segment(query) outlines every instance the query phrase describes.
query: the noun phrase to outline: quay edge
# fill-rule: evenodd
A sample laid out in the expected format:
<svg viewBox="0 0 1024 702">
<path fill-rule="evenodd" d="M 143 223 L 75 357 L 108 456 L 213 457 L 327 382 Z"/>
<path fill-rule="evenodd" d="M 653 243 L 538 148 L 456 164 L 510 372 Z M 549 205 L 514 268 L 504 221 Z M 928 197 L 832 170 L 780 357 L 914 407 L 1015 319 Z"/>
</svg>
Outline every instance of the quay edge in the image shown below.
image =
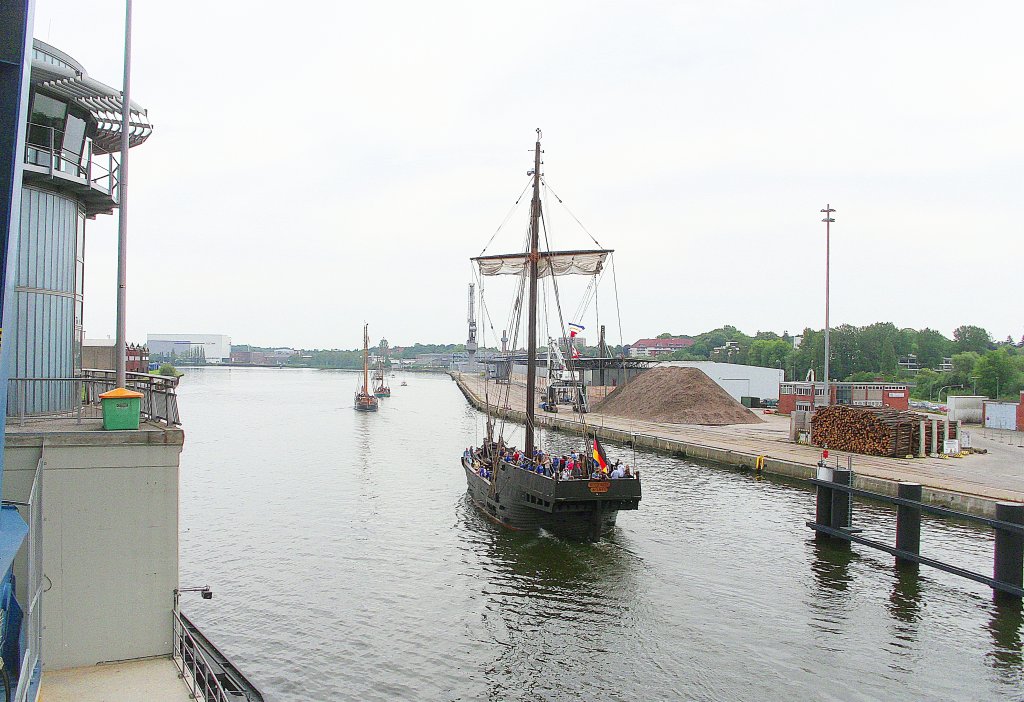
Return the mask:
<svg viewBox="0 0 1024 702">
<path fill-rule="evenodd" d="M 758 454 L 629 431 L 594 425 L 589 428 L 603 440 L 675 454 L 681 457 L 697 459 L 726 466 L 754 471 Z M 922 486 L 922 502 L 994 519 L 998 500 L 988 497 Z M 811 480 L 816 474 L 816 464 L 774 458 L 764 453 L 762 473 L 803 481 Z M 899 481 L 858 474 L 854 463 L 854 487 L 896 497 Z M 545 415 L 536 417 L 536 424 L 544 428 L 572 432 L 578 431 L 578 422 Z M 488 411 L 486 404 L 470 390 L 457 372 L 451 371 L 450 375 L 470 404 L 480 411 Z M 521 423 L 525 421 L 526 413 L 520 410 L 508 409 L 499 413 L 496 407 L 490 407 L 490 413 L 494 416 L 502 415 Z"/>
</svg>

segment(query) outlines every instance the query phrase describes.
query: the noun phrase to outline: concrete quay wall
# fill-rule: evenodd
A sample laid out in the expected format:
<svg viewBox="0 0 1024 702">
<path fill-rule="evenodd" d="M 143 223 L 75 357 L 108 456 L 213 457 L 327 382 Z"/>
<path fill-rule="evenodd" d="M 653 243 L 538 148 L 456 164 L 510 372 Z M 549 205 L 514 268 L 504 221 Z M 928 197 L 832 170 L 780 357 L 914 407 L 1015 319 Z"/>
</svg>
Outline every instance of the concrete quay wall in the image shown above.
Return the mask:
<svg viewBox="0 0 1024 702">
<path fill-rule="evenodd" d="M 691 442 L 597 425 L 588 425 L 588 429 L 604 440 L 671 453 L 680 457 L 697 459 L 741 469 L 755 470 L 759 454 Z M 997 499 L 922 486 L 922 501 L 976 515 L 994 518 Z M 772 457 L 764 454 L 761 472 L 803 481 L 816 477 L 816 465 Z M 469 403 L 477 409 L 498 416 L 505 416 L 522 424 L 526 421 L 526 411 L 488 407 L 465 383 L 457 373 L 450 373 L 453 379 Z M 896 497 L 898 481 L 857 474 L 854 470 L 854 487 Z M 580 422 L 542 413 L 535 417 L 535 424 L 540 427 L 570 432 L 579 432 Z"/>
</svg>

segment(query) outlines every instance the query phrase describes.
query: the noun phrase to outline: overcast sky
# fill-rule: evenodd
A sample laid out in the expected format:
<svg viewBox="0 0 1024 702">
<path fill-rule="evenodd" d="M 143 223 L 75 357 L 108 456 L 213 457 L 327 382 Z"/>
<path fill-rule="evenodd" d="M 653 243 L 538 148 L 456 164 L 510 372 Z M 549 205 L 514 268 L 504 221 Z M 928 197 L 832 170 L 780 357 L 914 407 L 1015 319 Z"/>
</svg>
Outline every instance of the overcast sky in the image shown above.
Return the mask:
<svg viewBox="0 0 1024 702">
<path fill-rule="evenodd" d="M 545 177 L 570 209 L 615 256 L 624 341 L 664 332 L 695 333 L 730 322 L 748 333 L 823 327 L 825 242 L 820 210 L 827 202 L 837 209 L 832 234 L 832 322 L 861 325 L 881 321 L 951 333 L 962 322 L 985 326 L 996 338 L 1021 337 L 1024 117 L 1024 6 L 1014 2 L 431 2 L 383 3 L 135 2 L 131 97 L 148 109 L 157 130 L 130 159 L 129 339 L 143 341 L 147 333 L 225 333 L 236 343 L 350 348 L 360 344 L 363 319 L 394 344 L 464 341 L 469 258 L 481 251 L 526 183 L 536 126 L 544 129 Z M 121 82 L 123 3 L 37 0 L 35 34 L 81 61 L 91 76 L 117 88 Z M 87 225 L 86 336 L 113 336 L 117 216 L 101 216 Z M 555 246 L 585 246 L 590 242 L 567 215 L 552 210 Z M 529 209 L 522 206 L 489 251 L 517 249 Z M 618 342 L 611 282 L 603 281 L 600 308 L 612 342 Z"/>
</svg>

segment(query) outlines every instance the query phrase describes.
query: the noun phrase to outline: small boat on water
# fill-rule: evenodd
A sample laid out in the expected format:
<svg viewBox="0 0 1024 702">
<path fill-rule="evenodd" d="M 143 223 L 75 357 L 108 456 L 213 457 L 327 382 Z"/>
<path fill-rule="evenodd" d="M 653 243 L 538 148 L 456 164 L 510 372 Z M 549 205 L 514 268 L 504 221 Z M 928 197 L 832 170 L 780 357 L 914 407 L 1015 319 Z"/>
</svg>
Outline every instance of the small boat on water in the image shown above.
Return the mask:
<svg viewBox="0 0 1024 702">
<path fill-rule="evenodd" d="M 521 450 L 506 445 L 500 431 L 496 438 L 490 410 L 487 414 L 484 443 L 464 450 L 462 460 L 471 501 L 490 520 L 510 530 L 544 529 L 559 536 L 595 542 L 614 527 L 619 510 L 638 510 L 641 494 L 640 473 L 610 462 L 595 433 L 588 431 L 585 404 L 578 399 L 585 396 L 584 373 L 576 361 L 579 357 L 572 340 L 583 326 L 571 323 L 559 334 L 568 339 L 564 378 L 571 378 L 582 443 L 578 450 L 544 451 L 536 433 L 537 387 L 538 280 L 568 274 L 592 276 L 595 285 L 611 253 L 610 249 L 554 251 L 540 251 L 541 211 L 541 134 L 538 128 L 532 175 L 533 187 L 528 246 L 525 252 L 473 257 L 479 276 L 514 275 L 520 278 L 513 312 L 528 311 L 527 334 L 525 447 Z M 493 403 L 485 382 L 484 398 L 489 408 L 509 408 L 510 377 L 499 385 Z M 500 427 L 504 427 L 507 417 L 499 414 Z M 504 360 L 510 369 L 514 354 Z M 557 302 L 558 286 L 552 288 Z"/>
<path fill-rule="evenodd" d="M 368 391 L 370 385 L 369 381 L 368 352 L 368 323 L 364 327 L 364 346 L 363 383 L 359 391 L 355 392 L 354 408 L 356 411 L 369 412 L 378 410 L 378 399 Z"/>
<path fill-rule="evenodd" d="M 402 380 L 400 384 L 401 387 L 405 387 L 408 385 L 406 381 Z"/>
</svg>

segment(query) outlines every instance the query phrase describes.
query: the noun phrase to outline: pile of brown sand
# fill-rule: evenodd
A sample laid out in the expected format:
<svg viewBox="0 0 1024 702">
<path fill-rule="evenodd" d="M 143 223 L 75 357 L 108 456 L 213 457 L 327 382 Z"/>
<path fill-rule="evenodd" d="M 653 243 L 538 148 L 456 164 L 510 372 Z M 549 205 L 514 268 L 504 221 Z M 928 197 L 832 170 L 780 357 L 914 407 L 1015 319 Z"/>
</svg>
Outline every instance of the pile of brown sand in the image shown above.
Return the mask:
<svg viewBox="0 0 1024 702">
<path fill-rule="evenodd" d="M 717 425 L 761 423 L 761 419 L 739 403 L 700 369 L 686 367 L 664 367 L 650 369 L 619 387 L 593 408 L 594 412 L 643 421 L 684 424 Z"/>
</svg>

